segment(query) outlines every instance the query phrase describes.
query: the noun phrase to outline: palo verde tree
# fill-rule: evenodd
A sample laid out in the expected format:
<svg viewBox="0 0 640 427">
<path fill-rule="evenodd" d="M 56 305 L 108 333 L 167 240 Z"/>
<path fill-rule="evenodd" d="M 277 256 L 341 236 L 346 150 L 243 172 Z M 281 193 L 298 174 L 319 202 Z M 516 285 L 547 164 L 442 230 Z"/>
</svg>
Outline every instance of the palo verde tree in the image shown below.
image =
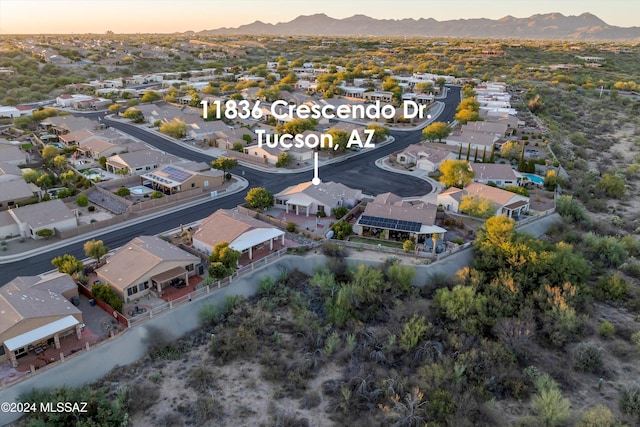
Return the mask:
<svg viewBox="0 0 640 427">
<path fill-rule="evenodd" d="M 262 187 L 257 187 L 249 190 L 245 199 L 247 206 L 253 209 L 268 209 L 274 205 L 274 201 L 272 193 L 266 189 Z"/>
<path fill-rule="evenodd" d="M 443 122 L 434 122 L 424 128 L 422 132 L 423 137 L 431 142 L 438 140 L 438 142 L 442 142 L 442 139 L 447 137 L 451 133 L 451 129 L 449 125 Z"/>
<path fill-rule="evenodd" d="M 92 240 L 85 242 L 83 247 L 86 256 L 93 258 L 99 263 L 102 257 L 103 256 L 108 253 L 109 249 L 105 246 L 102 240 Z"/>
<path fill-rule="evenodd" d="M 149 90 L 148 91 L 147 90 L 143 96 L 142 95 L 141 101 L 147 103 L 151 103 L 159 100 L 162 99 L 162 95 L 155 91 Z"/>
<path fill-rule="evenodd" d="M 440 165 L 439 169 L 442 174 L 440 180 L 446 187 L 456 186 L 454 187 L 462 188 L 474 179 L 474 173 L 470 168 L 468 162 L 464 160 L 445 159 Z"/>
<path fill-rule="evenodd" d="M 385 126 L 376 123 L 372 123 L 367 126 L 366 129 L 375 131 L 374 132 L 373 137 L 373 142 L 376 143 L 381 141 L 387 138 L 390 134 L 390 129 Z"/>
<path fill-rule="evenodd" d="M 210 259 L 211 263 L 219 262 L 223 264 L 227 269 L 233 269 L 236 267 L 237 263 L 241 256 L 241 253 L 235 250 L 230 247 L 228 242 L 220 242 L 214 246 Z"/>
<path fill-rule="evenodd" d="M 212 168 L 223 171 L 225 181 L 227 178 L 227 172 L 231 170 L 238 165 L 238 160 L 231 158 L 223 157 L 219 157 L 211 163 Z"/>
<path fill-rule="evenodd" d="M 128 119 L 134 122 L 135 123 L 141 123 L 144 121 L 144 117 L 143 112 L 139 110 L 134 108 L 128 108 L 123 114 L 123 118 Z"/>
<path fill-rule="evenodd" d="M 489 218 L 495 215 L 497 211 L 496 207 L 493 201 L 484 197 L 477 195 L 463 195 L 459 206 L 459 210 L 473 217 L 482 218 Z"/>
<path fill-rule="evenodd" d="M 68 254 L 64 254 L 55 258 L 51 261 L 52 265 L 57 268 L 59 272 L 71 275 L 75 273 L 82 272 L 84 266 L 82 262 L 72 255 Z"/>
</svg>

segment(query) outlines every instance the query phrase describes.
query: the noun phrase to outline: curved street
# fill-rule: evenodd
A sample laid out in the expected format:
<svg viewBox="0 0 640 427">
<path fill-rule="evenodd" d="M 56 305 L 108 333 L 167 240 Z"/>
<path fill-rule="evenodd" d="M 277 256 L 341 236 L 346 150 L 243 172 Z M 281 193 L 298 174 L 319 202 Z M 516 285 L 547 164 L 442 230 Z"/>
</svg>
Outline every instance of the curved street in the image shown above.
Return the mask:
<svg viewBox="0 0 640 427">
<path fill-rule="evenodd" d="M 358 155 L 339 163 L 329 164 L 320 168 L 320 176 L 322 180 L 339 182 L 351 187 L 360 189 L 366 194 L 377 194 L 387 192 L 392 192 L 404 197 L 428 194 L 432 189 L 429 183 L 420 179 L 379 169 L 374 163 L 377 159 L 388 155 L 420 140 L 421 129 L 409 131 L 392 131 L 395 141 L 385 146 L 372 150 L 364 150 Z M 170 210 L 160 217 L 147 220 L 141 223 L 123 226 L 117 230 L 91 233 L 86 239 L 101 238 L 109 248 L 118 248 L 137 235 L 153 235 L 206 217 L 216 210 L 223 208 L 230 209 L 244 202 L 246 191 L 219 198 L 182 210 Z M 51 259 L 61 254 L 68 253 L 80 258 L 85 258 L 81 243 L 72 243 L 68 245 L 49 250 L 44 247 L 42 253 L 24 260 L 3 264 L 0 268 L 0 283 L 4 284 L 17 276 L 38 274 L 52 269 Z M 186 159 L 208 163 L 215 158 L 192 150 L 130 124 L 109 120 L 109 125 L 145 142 L 163 151 Z M 274 194 L 287 187 L 309 180 L 314 176 L 312 171 L 296 173 L 271 173 L 240 166 L 231 172 L 239 174 L 244 170 L 244 178 L 249 181 L 249 187 L 265 187 Z M 452 121 L 455 114 L 455 109 L 460 101 L 460 87 L 449 87 L 447 97 L 442 100 L 446 106 L 436 120 L 448 122 Z M 88 118 L 104 117 L 105 112 L 84 114 Z"/>
</svg>

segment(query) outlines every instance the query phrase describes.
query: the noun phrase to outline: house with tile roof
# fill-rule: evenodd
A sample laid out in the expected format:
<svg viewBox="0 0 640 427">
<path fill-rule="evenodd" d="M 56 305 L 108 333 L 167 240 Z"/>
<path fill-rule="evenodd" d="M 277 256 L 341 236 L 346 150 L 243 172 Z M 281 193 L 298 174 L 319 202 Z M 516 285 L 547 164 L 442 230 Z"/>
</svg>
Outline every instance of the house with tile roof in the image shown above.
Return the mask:
<svg viewBox="0 0 640 427">
<path fill-rule="evenodd" d="M 22 179 L 22 169 L 15 165 L 10 163 L 6 163 L 0 160 L 0 182 L 5 182 L 18 180 Z"/>
<path fill-rule="evenodd" d="M 493 122 L 489 121 L 473 121 L 466 124 L 462 125 L 461 129 L 462 133 L 469 132 L 474 132 L 481 133 L 494 136 L 497 138 L 503 138 L 507 137 L 508 126 L 506 124 Z"/>
<path fill-rule="evenodd" d="M 8 211 L 4 211 L 0 210 L 0 239 L 5 239 L 14 236 L 19 236 L 19 229 L 17 224 L 13 218 Z"/>
<path fill-rule="evenodd" d="M 125 170 L 128 175 L 140 175 L 156 169 L 163 165 L 181 162 L 180 158 L 157 150 L 147 149 L 132 152 L 117 154 L 107 158 L 106 165 L 107 171 L 113 173 L 123 173 L 118 171 Z"/>
<path fill-rule="evenodd" d="M 0 161 L 4 163 L 8 163 L 16 166 L 27 162 L 27 155 L 20 150 L 19 146 L 0 143 Z"/>
<path fill-rule="evenodd" d="M 213 249 L 218 243 L 227 242 L 231 248 L 239 252 L 248 254 L 248 258 L 252 261 L 254 249 L 268 247 L 272 251 L 279 240 L 281 246 L 285 246 L 285 232 L 267 223 L 239 212 L 225 209 L 220 209 L 202 221 L 192 236 L 194 248 L 208 255 L 212 253 Z"/>
<path fill-rule="evenodd" d="M 27 202 L 33 197 L 38 195 L 40 193 L 34 193 L 32 186 L 20 178 L 15 180 L 5 181 L 0 180 L 0 210 L 5 210 L 13 208 Z"/>
<path fill-rule="evenodd" d="M 100 128 L 98 122 L 83 117 L 79 117 L 68 115 L 64 116 L 58 116 L 46 118 L 39 123 L 45 130 L 58 136 L 81 130 L 90 130 Z"/>
<path fill-rule="evenodd" d="M 80 141 L 77 151 L 78 155 L 83 157 L 97 160 L 101 157 L 109 157 L 125 150 L 126 146 L 119 145 L 96 135 L 93 135 Z"/>
<path fill-rule="evenodd" d="M 448 145 L 457 147 L 462 146 L 464 150 L 468 148 L 472 150 L 477 149 L 481 154 L 485 149 L 490 152 L 494 144 L 499 138 L 494 135 L 472 131 L 467 131 L 452 134 L 442 141 Z"/>
<path fill-rule="evenodd" d="M 4 360 L 10 360 L 13 367 L 17 367 L 21 357 L 31 352 L 37 353 L 50 346 L 60 349 L 60 339 L 68 335 L 74 335 L 80 340 L 83 320 L 82 312 L 71 303 L 72 299 L 78 297 L 78 288 L 71 276 L 57 272 L 49 275 L 17 277 L 0 288 L 0 362 Z"/>
<path fill-rule="evenodd" d="M 429 243 L 435 233 L 440 241 L 447 230 L 435 225 L 437 209 L 436 205 L 419 201 L 406 201 L 391 192 L 377 195 L 372 202 L 368 202 L 364 211 L 357 221 L 353 228 L 355 233 L 361 235 L 373 235 L 378 236 L 382 234 L 385 239 L 400 241 L 412 240 L 418 243 Z"/>
<path fill-rule="evenodd" d="M 36 232 L 44 229 L 63 231 L 74 229 L 77 225 L 77 210 L 70 210 L 60 199 L 55 199 L 50 201 L 9 209 L 9 213 L 18 225 L 21 236 L 36 239 L 40 239 Z"/>
<path fill-rule="evenodd" d="M 64 144 L 68 146 L 77 145 L 83 140 L 92 136 L 94 134 L 90 130 L 86 129 L 80 129 L 75 131 L 74 131 L 64 135 L 59 135 L 59 141 Z"/>
<path fill-rule="evenodd" d="M 318 185 L 314 185 L 310 182 L 304 182 L 302 183 L 288 187 L 282 191 L 274 195 L 274 207 L 278 208 L 285 209 L 287 214 L 291 209 L 297 215 L 303 214 L 307 216 L 322 213 L 330 215 L 333 208 L 341 206 L 351 208 L 357 204 L 362 198 L 362 191 L 345 186 L 344 184 L 332 182 L 322 182 Z"/>
<path fill-rule="evenodd" d="M 416 168 L 430 172 L 435 172 L 443 161 L 447 159 L 457 160 L 457 155 L 447 150 L 423 144 L 413 144 L 396 154 L 397 162 L 405 166 L 413 164 Z"/>
<path fill-rule="evenodd" d="M 200 262 L 199 258 L 155 236 L 138 236 L 123 246 L 107 259 L 105 264 L 96 270 L 97 277 L 100 281 L 109 285 L 120 295 L 125 303 L 135 300 L 151 292 L 157 296 L 161 296 L 164 288 L 177 284 L 181 281 L 188 282 L 188 277 L 196 274 Z"/>
<path fill-rule="evenodd" d="M 473 182 L 488 184 L 492 183 L 499 187 L 518 186 L 521 184 L 523 177 L 520 173 L 513 169 L 510 164 L 486 163 L 470 163 L 470 167 L 474 174 Z"/>
<path fill-rule="evenodd" d="M 496 216 L 501 215 L 505 215 L 508 217 L 517 217 L 524 214 L 529 211 L 530 203 L 530 198 L 495 187 L 476 182 L 468 184 L 464 189 L 452 187 L 437 195 L 437 203 L 442 206 L 445 210 L 460 213 L 459 207 L 463 196 L 476 196 L 491 200 L 494 204 L 496 208 Z"/>
<path fill-rule="evenodd" d="M 168 195 L 173 194 L 192 189 L 199 188 L 203 191 L 208 191 L 223 184 L 224 178 L 224 174 L 222 171 L 209 168 L 206 170 L 191 170 L 178 164 L 172 164 L 160 167 L 141 176 L 142 184 L 149 186 L 153 189 Z"/>
</svg>

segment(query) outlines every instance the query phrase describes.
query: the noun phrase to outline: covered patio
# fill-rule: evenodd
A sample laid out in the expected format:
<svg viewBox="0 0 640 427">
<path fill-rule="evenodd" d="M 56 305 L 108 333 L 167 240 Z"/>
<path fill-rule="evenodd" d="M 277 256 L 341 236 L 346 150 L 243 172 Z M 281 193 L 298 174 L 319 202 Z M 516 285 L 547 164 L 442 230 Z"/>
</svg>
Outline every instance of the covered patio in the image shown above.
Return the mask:
<svg viewBox="0 0 640 427">
<path fill-rule="evenodd" d="M 183 267 L 175 267 L 151 277 L 152 290 L 155 290 L 159 297 L 161 296 L 165 287 L 170 286 L 180 287 L 183 283 L 185 287 L 188 283 L 188 271 Z"/>
<path fill-rule="evenodd" d="M 304 208 L 305 216 L 308 217 L 310 212 L 310 208 L 313 202 L 311 199 L 302 194 L 298 194 L 293 196 L 285 201 L 285 212 L 289 214 L 290 208 L 294 208 L 295 214 L 300 216 L 300 208 Z"/>
<path fill-rule="evenodd" d="M 60 349 L 60 338 L 70 335 L 75 333 L 78 340 L 82 339 L 82 331 L 81 324 L 73 315 L 69 315 L 62 318 L 14 337 L 7 340 L 3 343 L 9 352 L 9 356 L 11 363 L 14 368 L 18 366 L 18 358 L 25 356 L 32 352 L 36 354 L 43 353 L 49 346 L 53 345 L 56 349 Z"/>
<path fill-rule="evenodd" d="M 282 246 L 285 244 L 285 235 L 284 231 L 274 228 L 262 228 L 260 229 L 254 229 L 244 233 L 237 239 L 232 242 L 229 246 L 233 249 L 241 253 L 248 253 L 249 260 L 253 260 L 253 253 L 254 249 L 261 250 L 268 246 L 270 252 L 274 250 L 274 242 L 279 238 Z"/>
<path fill-rule="evenodd" d="M 517 201 L 508 205 L 503 206 L 502 211 L 503 214 L 510 218 L 516 218 L 520 216 L 529 211 L 530 202 L 526 201 L 520 200 L 522 201 Z"/>
</svg>

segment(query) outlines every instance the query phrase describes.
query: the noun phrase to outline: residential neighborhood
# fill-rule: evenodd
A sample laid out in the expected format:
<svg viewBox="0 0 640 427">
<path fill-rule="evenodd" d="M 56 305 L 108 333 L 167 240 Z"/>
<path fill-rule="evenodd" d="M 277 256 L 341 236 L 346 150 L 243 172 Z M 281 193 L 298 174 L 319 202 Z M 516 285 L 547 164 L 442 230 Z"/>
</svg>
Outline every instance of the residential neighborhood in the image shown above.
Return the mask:
<svg viewBox="0 0 640 427">
<path fill-rule="evenodd" d="M 236 25 L 228 11 L 188 0 L 182 5 L 130 3 L 111 9 L 88 0 L 96 9 L 73 22 L 61 14 L 85 10 L 85 3 L 62 7 L 48 18 L 59 30 L 20 34 L 0 34 L 0 394 L 13 410 L 0 410 L 0 425 L 272 425 L 276 426 L 457 425 L 633 426 L 638 424 L 640 318 L 638 101 L 640 74 L 635 27 L 613 26 L 592 13 L 541 13 L 525 18 L 510 4 L 501 17 L 463 18 L 460 10 L 426 10 L 424 5 L 393 4 L 396 13 L 373 4 L 349 17 L 331 17 L 329 5 L 349 16 L 351 4 L 287 5 L 297 18 L 258 16 L 252 8 L 227 5 L 244 23 Z M 18 411 L 18 404 L 49 402 L 87 403 L 88 411 Z M 145 33 L 162 10 L 173 10 L 166 17 L 190 16 L 186 24 L 166 24 L 159 33 Z M 132 34 L 119 30 L 135 14 L 137 22 Z M 435 13 L 455 13 L 454 20 L 428 18 Z"/>
</svg>

